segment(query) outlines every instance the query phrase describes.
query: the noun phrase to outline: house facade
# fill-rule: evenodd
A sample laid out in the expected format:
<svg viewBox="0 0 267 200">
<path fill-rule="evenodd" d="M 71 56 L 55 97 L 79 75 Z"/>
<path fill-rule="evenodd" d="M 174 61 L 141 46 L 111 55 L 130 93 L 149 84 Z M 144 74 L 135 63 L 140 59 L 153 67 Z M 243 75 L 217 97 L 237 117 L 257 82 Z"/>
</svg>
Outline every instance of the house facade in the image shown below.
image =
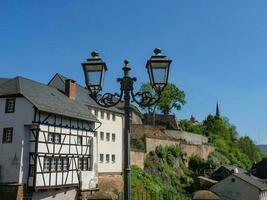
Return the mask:
<svg viewBox="0 0 267 200">
<path fill-rule="evenodd" d="M 76 101 L 75 82 L 69 79 L 65 85 L 65 91 L 61 92 L 55 88 L 21 77 L 17 77 L 12 79 L 0 79 L 0 136 L 2 140 L 0 147 L 0 181 L 4 184 L 19 184 L 33 192 L 33 199 L 38 199 L 48 193 L 56 198 L 60 194 L 59 188 L 64 190 L 66 195 L 74 195 L 69 198 L 76 198 L 79 191 L 88 191 L 96 190 L 98 186 L 98 166 L 97 138 L 94 130 L 99 122 L 96 117 L 89 112 L 86 106 Z"/>
<path fill-rule="evenodd" d="M 234 173 L 229 176 L 216 184 L 209 189 L 217 195 L 218 195 L 221 200 L 266 200 L 267 198 L 267 185 L 262 182 L 261 180 L 256 178 L 256 177 L 248 175 L 244 173 Z"/>
<path fill-rule="evenodd" d="M 123 169 L 123 118 L 124 112 L 121 110 L 114 107 L 108 108 L 104 108 L 95 103 L 93 99 L 89 95 L 88 89 L 77 84 L 77 92 L 76 101 L 86 106 L 89 113 L 90 112 L 98 119 L 100 123 L 96 127 L 97 144 L 98 152 L 97 158 L 98 162 L 98 171 L 99 175 L 122 175 Z M 57 88 L 60 92 L 65 90 L 65 84 L 68 79 L 64 76 L 60 74 L 56 74 L 51 80 L 48 84 L 51 87 Z"/>
</svg>

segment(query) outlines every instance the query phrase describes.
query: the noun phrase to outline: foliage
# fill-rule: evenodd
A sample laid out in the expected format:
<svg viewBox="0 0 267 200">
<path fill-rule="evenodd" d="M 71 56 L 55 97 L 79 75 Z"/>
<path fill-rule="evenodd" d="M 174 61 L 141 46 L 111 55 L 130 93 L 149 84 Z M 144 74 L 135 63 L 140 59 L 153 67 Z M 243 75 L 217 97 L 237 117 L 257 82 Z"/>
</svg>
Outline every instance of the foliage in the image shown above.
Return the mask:
<svg viewBox="0 0 267 200">
<path fill-rule="evenodd" d="M 130 141 L 131 145 L 131 149 L 134 149 L 140 151 L 144 151 L 145 149 L 145 144 L 144 137 L 139 137 L 131 135 L 131 143 Z"/>
<path fill-rule="evenodd" d="M 226 164 L 231 164 L 239 166 L 239 167 L 249 169 L 255 161 L 257 162 L 262 159 L 263 155 L 257 147 L 253 142 L 248 136 L 244 137 L 238 138 L 238 132 L 236 131 L 236 127 L 229 123 L 229 120 L 226 118 L 221 118 L 216 116 L 208 115 L 206 119 L 204 120 L 202 124 L 196 124 L 191 122 L 187 120 L 182 121 L 180 126 L 183 130 L 188 131 L 207 136 L 209 138 L 209 142 L 213 144 L 216 148 L 216 152 L 210 155 L 210 159 L 215 165 Z"/>
<path fill-rule="evenodd" d="M 193 181 L 189 174 L 192 172 L 185 167 L 184 162 L 184 154 L 178 146 L 165 147 L 159 146 L 156 149 L 148 154 L 145 159 L 145 166 L 144 171 L 139 168 L 135 166 L 132 167 L 132 185 L 133 191 L 138 191 L 150 193 L 167 194 L 174 194 L 176 198 L 170 198 L 166 197 L 161 199 L 172 199 L 189 200 L 188 194 L 186 192 L 190 191 L 190 188 Z"/>
<path fill-rule="evenodd" d="M 200 174 L 204 174 L 205 170 L 214 169 L 216 167 L 216 163 L 214 163 L 214 161 L 210 159 L 209 159 L 206 161 L 198 155 L 194 155 L 190 157 L 188 165 L 190 170 L 191 170 L 195 173 Z"/>
<path fill-rule="evenodd" d="M 146 112 L 150 113 L 152 112 L 159 111 L 164 114 L 171 114 L 169 113 L 173 110 L 171 109 L 179 110 L 182 108 L 180 107 L 186 103 L 184 91 L 180 90 L 175 84 L 169 83 L 162 91 L 160 99 L 156 105 L 152 106 L 141 106 L 142 109 L 146 110 Z M 149 82 L 144 84 L 143 83 L 140 89 L 140 92 L 149 92 L 155 95 L 155 91 L 152 88 Z"/>
<path fill-rule="evenodd" d="M 179 127 L 184 131 L 192 132 L 194 133 L 201 134 L 202 136 L 204 129 L 204 128 L 202 124 L 191 122 L 193 121 L 189 120 L 184 119 L 186 120 L 181 120 L 179 123 Z"/>
</svg>

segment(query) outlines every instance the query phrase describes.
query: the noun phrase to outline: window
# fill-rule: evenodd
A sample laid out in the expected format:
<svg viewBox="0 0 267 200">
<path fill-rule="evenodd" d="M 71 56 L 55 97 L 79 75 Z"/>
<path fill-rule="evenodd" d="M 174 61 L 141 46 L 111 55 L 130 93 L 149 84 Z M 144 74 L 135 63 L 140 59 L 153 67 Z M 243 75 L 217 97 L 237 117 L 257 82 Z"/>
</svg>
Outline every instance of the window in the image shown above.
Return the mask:
<svg viewBox="0 0 267 200">
<path fill-rule="evenodd" d="M 104 119 L 104 111 L 101 111 L 101 119 Z"/>
<path fill-rule="evenodd" d="M 53 135 L 53 133 L 48 133 L 48 142 L 53 142 L 54 138 Z"/>
<path fill-rule="evenodd" d="M 3 131 L 3 136 L 2 143 L 12 143 L 13 133 L 13 128 L 4 128 Z"/>
<path fill-rule="evenodd" d="M 14 113 L 15 111 L 15 99 L 6 99 L 6 102 L 5 113 Z"/>
<path fill-rule="evenodd" d="M 61 134 L 54 134 L 54 142 L 56 143 L 60 143 L 61 140 L 60 137 L 61 139 L 60 135 Z"/>
<path fill-rule="evenodd" d="M 98 111 L 99 110 L 95 109 L 95 116 L 98 117 Z"/>
<path fill-rule="evenodd" d="M 61 139 L 60 134 L 52 133 L 48 133 L 48 142 L 60 143 L 61 141 Z"/>
<path fill-rule="evenodd" d="M 77 143 L 78 145 L 82 145 L 82 136 L 77 136 Z"/>
<path fill-rule="evenodd" d="M 116 119 L 116 115 L 114 114 L 112 114 L 112 120 L 115 121 Z"/>
<path fill-rule="evenodd" d="M 110 141 L 110 133 L 107 132 L 106 135 L 106 141 Z"/>
<path fill-rule="evenodd" d="M 78 169 L 84 171 L 85 171 L 89 170 L 88 159 L 90 158 L 86 157 L 84 158 L 78 158 Z"/>
<path fill-rule="evenodd" d="M 62 158 L 57 158 L 57 171 L 62 171 Z"/>
<path fill-rule="evenodd" d="M 56 171 L 56 158 L 52 157 L 54 158 L 51 158 L 51 170 L 49 171 Z"/>
<path fill-rule="evenodd" d="M 69 162 L 67 157 L 65 158 L 63 158 L 63 171 L 67 171 L 69 167 Z"/>
<path fill-rule="evenodd" d="M 78 169 L 81 170 L 82 170 L 82 158 L 78 158 Z"/>
<path fill-rule="evenodd" d="M 107 112 L 107 120 L 110 120 L 110 114 L 111 113 Z"/>
<path fill-rule="evenodd" d="M 110 157 L 110 155 L 108 154 L 106 154 L 106 162 L 109 163 Z"/>
<path fill-rule="evenodd" d="M 29 176 L 33 177 L 35 173 L 35 170 L 34 165 L 30 165 Z"/>
<path fill-rule="evenodd" d="M 100 132 L 100 140 L 104 140 L 104 132 Z"/>
<path fill-rule="evenodd" d="M 112 163 L 115 163 L 115 155 L 113 153 L 112 158 Z"/>
<path fill-rule="evenodd" d="M 50 171 L 50 158 L 48 157 L 44 157 L 44 171 Z"/>
<path fill-rule="evenodd" d="M 83 158 L 83 170 L 88 170 L 89 169 L 88 166 L 88 158 Z"/>
<path fill-rule="evenodd" d="M 102 154 L 100 154 L 100 163 L 103 163 L 104 161 L 104 155 Z"/>
<path fill-rule="evenodd" d="M 115 141 L 116 136 L 114 132 L 112 135 L 112 141 L 115 142 Z"/>
</svg>

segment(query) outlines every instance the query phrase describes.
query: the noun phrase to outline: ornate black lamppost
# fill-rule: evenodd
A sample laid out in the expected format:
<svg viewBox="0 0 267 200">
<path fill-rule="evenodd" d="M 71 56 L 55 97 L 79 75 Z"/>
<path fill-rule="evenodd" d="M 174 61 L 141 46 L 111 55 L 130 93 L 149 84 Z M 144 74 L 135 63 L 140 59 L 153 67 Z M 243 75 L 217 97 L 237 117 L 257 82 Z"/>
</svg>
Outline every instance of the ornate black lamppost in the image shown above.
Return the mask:
<svg viewBox="0 0 267 200">
<path fill-rule="evenodd" d="M 156 48 L 154 51 L 155 55 L 151 56 L 151 57 L 147 62 L 146 67 L 149 77 L 151 86 L 155 91 L 155 96 L 148 92 L 134 92 L 133 84 L 137 79 L 129 76 L 129 72 L 131 69 L 127 60 L 124 61 L 125 66 L 121 69 L 124 71 L 124 77 L 116 79 L 120 84 L 120 94 L 116 93 L 115 94 L 107 93 L 101 95 L 100 92 L 102 89 L 104 79 L 104 75 L 107 70 L 106 64 L 98 56 L 98 52 L 91 52 L 92 57 L 82 64 L 83 67 L 86 85 L 89 91 L 90 95 L 95 101 L 98 105 L 105 107 L 110 107 L 114 106 L 123 100 L 124 102 L 124 110 L 125 114 L 124 121 L 124 185 L 124 200 L 131 200 L 130 167 L 130 139 L 129 135 L 130 123 L 130 100 L 140 105 L 145 106 L 150 106 L 154 104 L 159 100 L 161 92 L 168 82 L 169 68 L 172 61 L 166 58 L 166 56 L 162 55 L 160 49 Z"/>
</svg>

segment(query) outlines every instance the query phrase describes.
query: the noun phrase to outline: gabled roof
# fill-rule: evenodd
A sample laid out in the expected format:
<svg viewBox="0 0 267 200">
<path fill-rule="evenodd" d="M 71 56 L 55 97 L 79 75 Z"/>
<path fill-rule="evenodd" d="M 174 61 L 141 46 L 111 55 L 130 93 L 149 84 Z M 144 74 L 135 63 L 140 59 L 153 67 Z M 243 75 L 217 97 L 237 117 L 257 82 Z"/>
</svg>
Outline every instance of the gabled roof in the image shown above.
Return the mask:
<svg viewBox="0 0 267 200">
<path fill-rule="evenodd" d="M 69 98 L 64 94 L 59 91 L 55 88 L 21 77 L 16 77 L 3 82 L 0 86 L 0 96 L 22 95 L 27 99 L 38 109 L 45 112 L 52 113 L 69 117 L 74 118 L 90 121 L 98 122 L 95 116 L 91 114 L 86 105 L 78 101 L 73 100 Z"/>
<path fill-rule="evenodd" d="M 77 93 L 76 100 L 82 103 L 95 108 L 108 110 L 122 114 L 123 112 L 115 107 L 105 108 L 102 107 L 95 102 L 89 95 L 89 93 L 87 89 L 78 84 L 77 85 Z M 70 79 L 58 73 L 56 73 L 53 78 L 49 81 L 48 85 L 57 89 L 63 93 L 64 93 L 65 89 L 65 81 Z"/>
<path fill-rule="evenodd" d="M 0 78 L 0 85 L 10 79 L 7 78 Z"/>
<path fill-rule="evenodd" d="M 236 173 L 232 174 L 232 175 L 244 181 L 257 188 L 260 190 L 267 190 L 267 185 L 265 184 L 256 177 L 251 175 L 248 175 L 244 173 Z"/>
</svg>

